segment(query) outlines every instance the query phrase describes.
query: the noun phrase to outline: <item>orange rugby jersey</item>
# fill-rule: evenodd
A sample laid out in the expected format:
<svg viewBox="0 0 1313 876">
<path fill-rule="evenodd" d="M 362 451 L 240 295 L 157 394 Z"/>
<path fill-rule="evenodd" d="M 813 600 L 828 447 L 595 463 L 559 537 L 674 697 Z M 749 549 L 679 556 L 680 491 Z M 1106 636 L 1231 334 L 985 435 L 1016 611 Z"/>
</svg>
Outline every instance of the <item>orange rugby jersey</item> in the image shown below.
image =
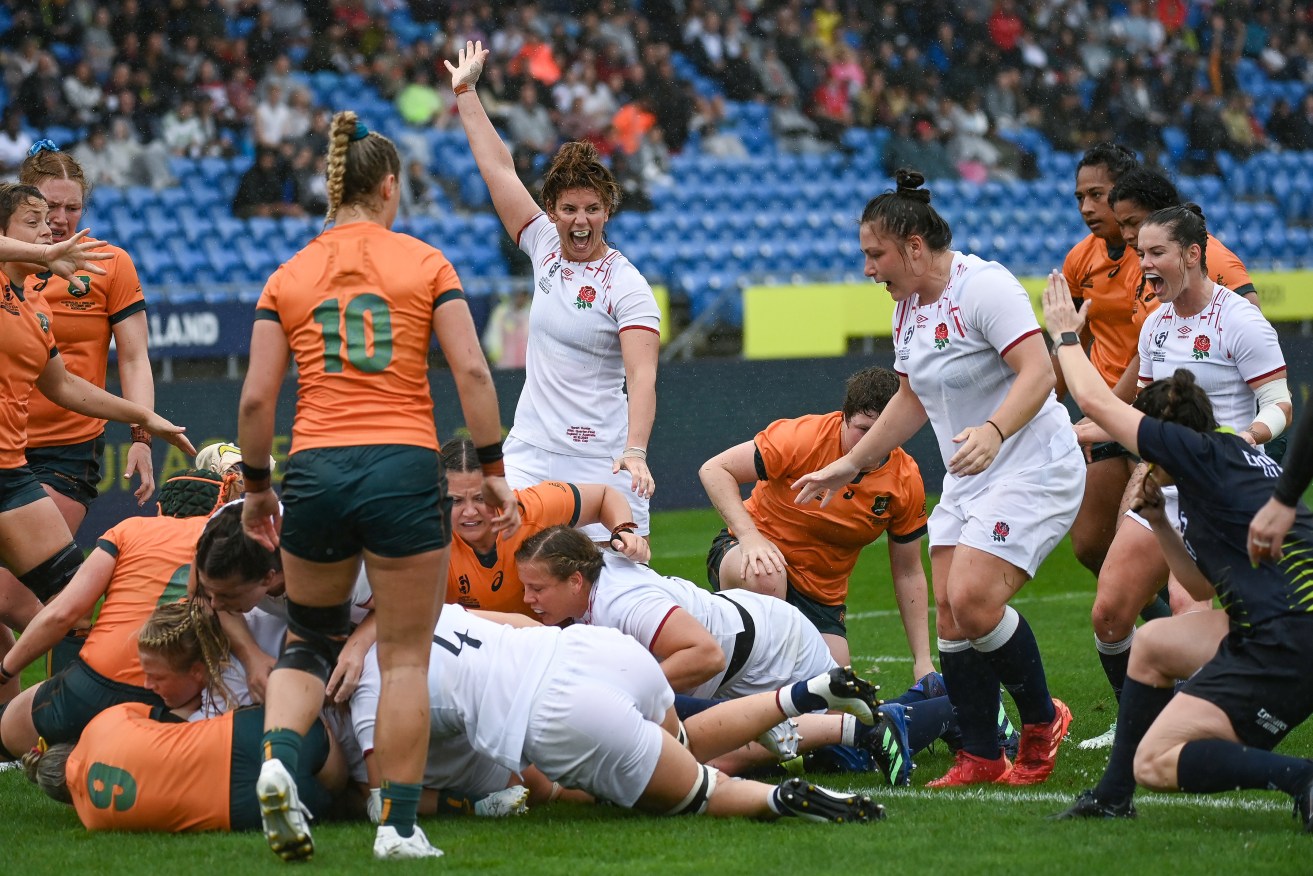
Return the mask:
<svg viewBox="0 0 1313 876">
<path fill-rule="evenodd" d="M 434 309 L 462 290 L 454 268 L 440 251 L 414 238 L 394 232 L 372 222 L 354 222 L 324 231 L 272 275 L 257 304 L 256 319 L 277 320 L 286 334 L 298 369 L 298 397 L 290 452 L 312 448 L 388 444 L 438 448 L 426 365 Z"/>
<path fill-rule="evenodd" d="M 87 830 L 161 831 L 168 832 L 230 830 L 231 770 L 234 712 L 195 722 L 172 723 L 153 720 L 150 705 L 126 702 L 103 711 L 88 724 L 67 760 L 66 782 L 78 815 Z"/>
<path fill-rule="evenodd" d="M 1105 241 L 1090 234 L 1072 248 L 1064 261 L 1063 272 L 1074 299 L 1089 300 L 1088 325 L 1094 340 L 1089 353 L 1092 362 L 1109 387 L 1115 385 L 1136 353 L 1138 341 L 1138 326 L 1133 317 L 1136 293 L 1141 277 L 1138 256 L 1130 247 L 1124 247 L 1119 258 L 1113 258 Z"/>
<path fill-rule="evenodd" d="M 580 512 L 580 498 L 577 488 L 572 484 L 548 481 L 516 492 L 521 518 L 520 528 L 509 538 L 498 537 L 491 555 L 481 555 L 459 537 L 453 539 L 450 553 L 448 581 L 445 602 L 482 610 L 524 614 L 535 617 L 523 600 L 523 584 L 518 575 L 514 555 L 522 543 L 534 534 L 555 525 L 577 525 Z"/>
<path fill-rule="evenodd" d="M 104 389 L 112 326 L 147 308 L 137 271 L 129 255 L 119 247 L 107 245 L 99 250 L 113 253 L 113 258 L 96 263 L 107 270 L 107 275 L 85 274 L 81 278 L 89 280 L 90 292 L 84 292 L 62 278 L 46 273 L 30 276 L 26 287 L 29 300 L 50 318 L 65 366 L 70 372 Z M 30 402 L 28 429 L 28 444 L 35 447 L 61 446 L 92 440 L 103 432 L 106 421 L 87 417 L 54 404 L 36 390 Z"/>
<path fill-rule="evenodd" d="M 777 420 L 756 436 L 759 480 L 744 505 L 761 534 L 778 546 L 788 562 L 787 577 L 798 591 L 824 604 L 835 605 L 845 601 L 849 587 L 848 579 L 862 549 L 887 531 L 894 541 L 911 541 L 924 534 L 927 522 L 924 486 L 917 464 L 905 451 L 896 448 L 881 467 L 861 474 L 823 509 L 818 501 L 796 506 L 790 485 L 801 475 L 818 470 L 844 455 L 841 447 L 842 413 Z"/>
<path fill-rule="evenodd" d="M 5 281 L 0 286 L 0 362 L 4 363 L 0 371 L 0 470 L 20 468 L 26 464 L 27 427 L 30 398 L 39 394 L 35 388 L 35 382 L 51 359 L 58 353 L 48 317 L 37 310 L 25 296 L 22 288 L 15 288 Z"/>
<path fill-rule="evenodd" d="M 137 650 L 137 635 L 156 606 L 177 601 L 186 596 L 187 581 L 197 542 L 208 518 L 204 515 L 190 518 L 159 517 L 131 517 L 116 525 L 98 539 L 96 547 L 116 556 L 116 564 L 100 612 L 80 652 L 82 660 L 105 678 L 143 688 L 145 681 Z"/>
<path fill-rule="evenodd" d="M 1238 256 L 1212 235 L 1208 234 L 1205 259 L 1210 279 L 1242 296 L 1256 290 L 1245 266 Z M 1138 334 L 1139 328 L 1160 303 L 1152 289 L 1148 288 L 1140 271 L 1133 315 Z"/>
</svg>

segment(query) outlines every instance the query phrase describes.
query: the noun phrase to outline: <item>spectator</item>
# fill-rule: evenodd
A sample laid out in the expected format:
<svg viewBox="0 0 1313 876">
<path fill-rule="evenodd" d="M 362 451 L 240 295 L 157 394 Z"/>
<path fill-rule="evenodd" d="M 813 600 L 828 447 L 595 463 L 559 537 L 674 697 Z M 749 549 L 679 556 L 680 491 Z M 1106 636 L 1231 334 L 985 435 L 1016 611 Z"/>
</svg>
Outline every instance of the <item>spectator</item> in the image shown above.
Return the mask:
<svg viewBox="0 0 1313 876">
<path fill-rule="evenodd" d="M 959 173 L 947 151 L 939 140 L 934 125 L 926 119 L 914 120 L 909 116 L 905 116 L 899 120 L 895 133 L 890 139 L 885 152 L 885 164 L 890 173 L 899 168 L 912 168 L 918 170 L 928 179 L 958 179 Z"/>
<path fill-rule="evenodd" d="M 97 5 L 93 14 L 91 23 L 85 29 L 82 41 L 82 50 L 83 58 L 90 68 L 94 77 L 98 80 L 104 80 L 109 74 L 118 50 L 110 32 L 112 22 L 110 10 L 107 5 Z"/>
<path fill-rule="evenodd" d="M 443 98 L 432 84 L 429 71 L 421 66 L 411 70 L 408 84 L 396 95 L 395 105 L 403 120 L 411 125 L 419 127 L 433 126 L 441 123 L 446 106 Z"/>
<path fill-rule="evenodd" d="M 723 98 L 717 94 L 707 98 L 698 97 L 698 110 L 691 123 L 692 130 L 700 132 L 700 149 L 704 154 L 727 158 L 747 158 L 748 152 L 741 138 L 735 133 L 726 129 L 726 118 Z M 790 99 L 790 95 L 777 95 L 786 99 Z"/>
<path fill-rule="evenodd" d="M 209 139 L 202 123 L 196 113 L 195 101 L 186 98 L 174 109 L 165 115 L 161 127 L 161 136 L 168 150 L 174 155 L 195 158 L 204 154 L 209 143 Z"/>
<path fill-rule="evenodd" d="M 118 185 L 131 185 L 148 186 L 156 190 L 177 184 L 168 166 L 168 150 L 162 142 L 157 139 L 145 145 L 139 141 L 129 119 L 121 117 L 111 120 L 109 127 L 109 138 L 105 150 L 111 174 L 122 180 Z"/>
<path fill-rule="evenodd" d="M 16 105 L 11 104 L 3 111 L 3 119 L 0 123 L 0 179 L 6 182 L 16 182 L 17 170 L 26 157 L 31 140 L 22 127 L 22 113 Z"/>
<path fill-rule="evenodd" d="M 778 49 L 773 45 L 766 45 L 755 67 L 756 74 L 762 85 L 764 96 L 772 102 L 780 96 L 784 95 L 794 98 L 798 95 L 798 88 L 786 64 L 780 59 Z"/>
<path fill-rule="evenodd" d="M 57 125 L 69 125 L 72 120 L 71 112 L 66 102 L 57 63 L 52 55 L 42 51 L 37 58 L 35 70 L 21 83 L 15 102 L 23 108 L 30 124 L 42 129 Z"/>
<path fill-rule="evenodd" d="M 829 151 L 829 147 L 820 139 L 820 131 L 815 121 L 799 110 L 796 100 L 786 95 L 782 95 L 777 98 L 771 114 L 771 131 L 779 149 L 783 152 L 797 154 L 815 154 Z"/>
<path fill-rule="evenodd" d="M 440 216 L 441 210 L 438 196 L 441 190 L 438 182 L 429 172 L 421 161 L 412 159 L 406 163 L 406 168 L 400 180 L 401 192 L 400 211 L 402 216 Z"/>
<path fill-rule="evenodd" d="M 282 143 L 294 142 L 306 136 L 311 128 L 313 108 L 309 91 L 297 85 L 290 94 L 287 105 L 288 109 L 283 131 Z"/>
<path fill-rule="evenodd" d="M 525 369 L 529 328 L 529 315 L 531 299 L 527 291 L 518 290 L 511 295 L 500 298 L 490 315 L 482 337 L 483 344 L 490 365 L 499 369 Z"/>
<path fill-rule="evenodd" d="M 291 166 L 292 179 L 296 194 L 296 202 L 305 213 L 311 216 L 322 216 L 326 214 L 328 205 L 328 197 L 325 153 L 315 153 L 304 146 L 294 150 Z"/>
<path fill-rule="evenodd" d="M 505 124 L 511 140 L 518 145 L 527 147 L 539 154 L 546 155 L 554 153 L 558 139 L 557 131 L 548 111 L 539 103 L 537 87 L 531 82 L 526 82 L 521 88 L 518 102 L 508 108 L 505 114 Z"/>
<path fill-rule="evenodd" d="M 1238 159 L 1245 160 L 1265 148 L 1266 136 L 1261 125 L 1252 112 L 1252 97 L 1237 91 L 1229 97 L 1221 114 L 1221 120 L 1226 132 L 1228 142 L 1225 148 Z"/>
<path fill-rule="evenodd" d="M 1313 149 L 1313 127 L 1303 115 L 1297 113 L 1284 98 L 1275 103 L 1267 122 L 1266 128 L 1271 140 L 1284 149 L 1294 151 L 1301 151 Z"/>
<path fill-rule="evenodd" d="M 263 147 L 272 148 L 279 146 L 284 140 L 290 121 L 290 111 L 283 99 L 281 86 L 271 82 L 263 89 L 263 95 L 255 106 L 254 125 L 254 133 L 256 144 Z"/>
<path fill-rule="evenodd" d="M 128 185 L 129 169 L 120 163 L 121 154 L 111 153 L 108 148 L 109 143 L 107 131 L 101 124 L 91 128 L 85 141 L 73 148 L 72 154 L 81 166 L 89 186 L 94 187 L 100 185 L 119 187 Z"/>
<path fill-rule="evenodd" d="M 646 135 L 657 123 L 656 115 L 652 111 L 650 98 L 644 95 L 623 105 L 611 120 L 612 140 L 619 151 L 631 156 L 638 152 Z"/>
<path fill-rule="evenodd" d="M 233 202 L 233 214 L 244 219 L 254 216 L 303 216 L 305 211 L 295 200 L 295 184 L 275 148 L 265 147 L 257 150 L 256 162 L 241 177 Z"/>
</svg>

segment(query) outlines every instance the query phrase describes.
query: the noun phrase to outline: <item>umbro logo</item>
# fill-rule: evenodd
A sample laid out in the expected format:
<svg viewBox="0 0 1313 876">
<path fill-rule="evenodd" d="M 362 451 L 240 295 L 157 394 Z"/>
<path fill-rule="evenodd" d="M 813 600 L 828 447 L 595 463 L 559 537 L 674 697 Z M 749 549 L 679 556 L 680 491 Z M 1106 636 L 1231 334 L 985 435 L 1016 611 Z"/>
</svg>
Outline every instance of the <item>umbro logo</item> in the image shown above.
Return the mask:
<svg viewBox="0 0 1313 876">
<path fill-rule="evenodd" d="M 1176 333 L 1180 337 L 1184 337 L 1189 335 L 1192 333 L 1192 329 L 1188 326 L 1183 326 L 1178 328 Z"/>
</svg>

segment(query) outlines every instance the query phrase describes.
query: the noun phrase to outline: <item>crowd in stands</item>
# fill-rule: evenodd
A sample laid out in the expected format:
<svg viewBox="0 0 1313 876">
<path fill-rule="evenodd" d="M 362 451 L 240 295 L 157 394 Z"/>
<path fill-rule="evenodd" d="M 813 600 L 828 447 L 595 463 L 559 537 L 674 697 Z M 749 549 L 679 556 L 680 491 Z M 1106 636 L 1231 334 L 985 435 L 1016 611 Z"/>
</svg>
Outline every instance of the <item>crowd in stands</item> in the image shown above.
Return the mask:
<svg viewBox="0 0 1313 876">
<path fill-rule="evenodd" d="M 1034 177 L 1036 144 L 1070 152 L 1112 138 L 1152 158 L 1175 147 L 1183 172 L 1214 173 L 1219 151 L 1241 160 L 1263 150 L 1313 150 L 1313 6 L 1293 0 L 1110 2 L 1091 0 L 517 0 L 125 0 L 0 4 L 0 52 L 5 110 L 0 126 L 0 175 L 12 172 L 36 134 L 59 133 L 99 185 L 173 185 L 170 157 L 255 156 L 231 204 L 237 216 L 321 216 L 325 202 L 323 167 L 329 107 L 318 105 L 308 79 L 318 72 L 356 75 L 414 136 L 397 138 L 410 158 L 404 173 L 405 214 L 439 214 L 441 157 L 426 147 L 425 133 L 457 125 L 444 62 L 469 38 L 492 46 L 492 61 L 479 87 L 486 107 L 516 147 L 517 163 L 531 180 L 563 139 L 591 140 L 614 164 L 632 207 L 646 208 L 650 187 L 671 181 L 671 156 L 690 149 L 727 158 L 749 154 L 743 128 L 728 124 L 727 102 L 758 105 L 763 135 L 785 152 L 822 153 L 845 149 L 848 129 L 882 127 L 891 131 L 879 172 L 914 165 L 930 178 L 1013 179 Z M 1244 87 L 1243 66 L 1259 69 L 1272 89 L 1257 95 Z"/>
</svg>

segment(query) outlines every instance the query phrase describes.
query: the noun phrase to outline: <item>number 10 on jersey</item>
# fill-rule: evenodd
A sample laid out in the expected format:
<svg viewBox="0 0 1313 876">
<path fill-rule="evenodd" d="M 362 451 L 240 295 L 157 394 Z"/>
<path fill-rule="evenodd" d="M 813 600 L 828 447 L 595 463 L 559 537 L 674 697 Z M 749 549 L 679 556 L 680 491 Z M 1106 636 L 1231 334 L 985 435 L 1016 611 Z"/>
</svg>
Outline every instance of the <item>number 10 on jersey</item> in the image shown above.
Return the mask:
<svg viewBox="0 0 1313 876">
<path fill-rule="evenodd" d="M 377 295 L 367 292 L 350 300 L 343 309 L 338 298 L 326 299 L 313 310 L 314 320 L 321 326 L 324 344 L 324 372 L 329 373 L 342 373 L 344 359 L 359 371 L 370 373 L 382 372 L 391 362 L 393 350 L 391 316 L 386 300 Z"/>
</svg>

